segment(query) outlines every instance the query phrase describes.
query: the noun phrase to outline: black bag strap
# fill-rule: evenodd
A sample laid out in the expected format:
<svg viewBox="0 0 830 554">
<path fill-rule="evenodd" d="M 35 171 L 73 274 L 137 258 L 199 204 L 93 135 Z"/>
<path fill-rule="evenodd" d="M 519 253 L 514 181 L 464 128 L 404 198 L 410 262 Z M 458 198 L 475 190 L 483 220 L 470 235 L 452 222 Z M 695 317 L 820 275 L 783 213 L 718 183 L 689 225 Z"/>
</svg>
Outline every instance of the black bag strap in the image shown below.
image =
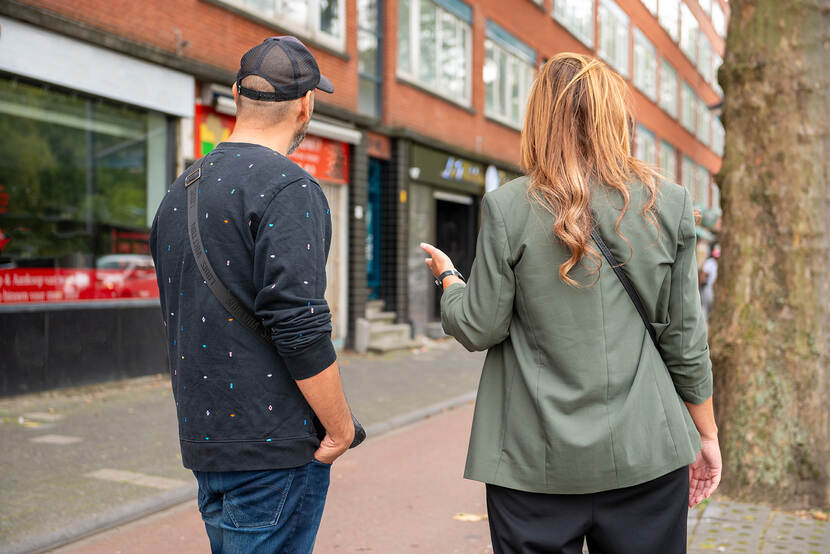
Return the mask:
<svg viewBox="0 0 830 554">
<path fill-rule="evenodd" d="M 198 186 L 193 186 L 201 178 L 204 156 L 194 164 L 185 178 L 184 186 L 186 187 L 188 204 L 187 215 L 188 233 L 191 247 L 196 263 L 204 280 L 214 295 L 237 322 L 244 326 L 262 342 L 271 348 L 275 348 L 267 330 L 251 311 L 246 308 L 226 287 L 216 274 L 209 261 L 200 235 L 198 211 L 198 199 L 199 195 Z"/>
<path fill-rule="evenodd" d="M 270 338 L 270 334 L 254 313 L 248 310 L 226 287 L 216 274 L 209 261 L 200 235 L 198 211 L 198 186 L 192 186 L 202 177 L 202 166 L 206 156 L 193 163 L 185 178 L 184 186 L 187 190 L 187 199 L 188 203 L 187 216 L 188 234 L 191 247 L 197 266 L 203 278 L 214 295 L 237 322 L 241 324 L 271 349 L 277 350 Z M 353 448 L 361 444 L 366 437 L 366 431 L 352 413 L 352 418 L 355 429 L 355 437 L 349 448 Z M 326 432 L 316 415 L 312 420 L 319 438 L 322 440 Z"/>
<path fill-rule="evenodd" d="M 612 253 L 605 243 L 597 230 L 593 228 L 591 235 L 603 255 L 616 275 L 635 306 L 655 346 L 660 352 L 656 331 L 647 316 L 645 309 L 639 296 L 628 277 L 620 266 Z"/>
</svg>

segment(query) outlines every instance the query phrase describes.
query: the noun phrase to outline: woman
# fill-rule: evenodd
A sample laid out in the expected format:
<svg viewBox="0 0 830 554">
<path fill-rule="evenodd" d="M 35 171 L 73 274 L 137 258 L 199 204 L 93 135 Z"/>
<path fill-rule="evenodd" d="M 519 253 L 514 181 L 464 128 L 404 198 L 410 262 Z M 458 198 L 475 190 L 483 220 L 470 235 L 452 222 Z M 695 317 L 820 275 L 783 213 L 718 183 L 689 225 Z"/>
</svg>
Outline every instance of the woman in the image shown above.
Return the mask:
<svg viewBox="0 0 830 554">
<path fill-rule="evenodd" d="M 440 308 L 444 329 L 471 351 L 488 349 L 479 387 L 465 476 L 486 483 L 490 527 L 495 553 L 580 552 L 584 537 L 592 552 L 668 553 L 685 552 L 687 510 L 712 493 L 720 480 L 721 460 L 713 414 L 711 366 L 697 284 L 692 201 L 686 188 L 656 180 L 653 169 L 630 155 L 632 121 L 625 82 L 598 60 L 577 54 L 561 54 L 546 62 L 532 86 L 522 135 L 521 158 L 526 175 L 485 196 L 475 262 L 466 286 L 442 251 L 423 243 L 428 265 L 444 290 Z M 659 352 L 625 289 L 590 237 L 595 227 L 634 284 L 657 335 Z"/>
</svg>

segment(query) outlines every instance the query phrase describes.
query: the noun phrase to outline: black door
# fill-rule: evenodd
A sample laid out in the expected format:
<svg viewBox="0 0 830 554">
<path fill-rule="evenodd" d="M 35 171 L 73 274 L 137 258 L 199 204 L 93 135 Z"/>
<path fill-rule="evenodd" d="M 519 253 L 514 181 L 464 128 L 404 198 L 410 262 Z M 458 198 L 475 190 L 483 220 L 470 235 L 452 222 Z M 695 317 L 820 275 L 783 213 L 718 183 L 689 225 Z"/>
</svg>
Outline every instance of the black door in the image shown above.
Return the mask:
<svg viewBox="0 0 830 554">
<path fill-rule="evenodd" d="M 436 199 L 436 246 L 447 254 L 453 261 L 456 267 L 467 279 L 475 256 L 476 228 L 476 210 L 475 203 L 467 204 Z M 440 318 L 440 291 L 436 295 L 433 314 L 435 319 Z"/>
</svg>

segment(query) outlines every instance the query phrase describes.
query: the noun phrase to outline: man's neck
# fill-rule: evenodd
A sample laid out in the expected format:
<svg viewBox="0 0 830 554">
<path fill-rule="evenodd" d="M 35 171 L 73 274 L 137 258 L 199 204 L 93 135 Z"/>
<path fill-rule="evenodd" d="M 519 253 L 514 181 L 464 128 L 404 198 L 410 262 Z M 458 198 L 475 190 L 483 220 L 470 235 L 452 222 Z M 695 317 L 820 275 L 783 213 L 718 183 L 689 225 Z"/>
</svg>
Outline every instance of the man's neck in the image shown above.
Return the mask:
<svg viewBox="0 0 830 554">
<path fill-rule="evenodd" d="M 279 129 L 267 132 L 259 129 L 242 128 L 238 125 L 228 138 L 223 142 L 231 142 L 257 144 L 271 149 L 281 154 L 286 155 L 292 139 L 292 134 L 290 131 L 286 132 Z"/>
</svg>

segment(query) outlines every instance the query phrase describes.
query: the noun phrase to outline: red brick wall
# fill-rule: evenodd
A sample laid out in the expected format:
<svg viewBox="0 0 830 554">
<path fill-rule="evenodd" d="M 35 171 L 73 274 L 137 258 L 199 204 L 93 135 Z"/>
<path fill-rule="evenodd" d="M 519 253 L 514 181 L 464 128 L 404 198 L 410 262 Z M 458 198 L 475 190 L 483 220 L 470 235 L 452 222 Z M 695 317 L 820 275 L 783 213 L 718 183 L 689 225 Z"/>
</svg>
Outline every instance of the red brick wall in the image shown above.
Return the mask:
<svg viewBox="0 0 830 554">
<path fill-rule="evenodd" d="M 283 31 L 263 25 L 216 5 L 199 0 L 159 0 L 138 2 L 130 0 L 25 0 L 30 4 L 121 36 L 171 52 L 176 52 L 178 41 L 176 29 L 181 33 L 181 39 L 190 43 L 182 49 L 182 56 L 203 62 L 236 73 L 242 55 L 250 48 L 269 36 L 284 34 Z M 347 0 L 346 60 L 327 51 L 311 47 L 323 73 L 334 83 L 336 93 L 319 99 L 330 104 L 353 111 L 357 110 L 357 35 L 356 0 Z"/>
</svg>

